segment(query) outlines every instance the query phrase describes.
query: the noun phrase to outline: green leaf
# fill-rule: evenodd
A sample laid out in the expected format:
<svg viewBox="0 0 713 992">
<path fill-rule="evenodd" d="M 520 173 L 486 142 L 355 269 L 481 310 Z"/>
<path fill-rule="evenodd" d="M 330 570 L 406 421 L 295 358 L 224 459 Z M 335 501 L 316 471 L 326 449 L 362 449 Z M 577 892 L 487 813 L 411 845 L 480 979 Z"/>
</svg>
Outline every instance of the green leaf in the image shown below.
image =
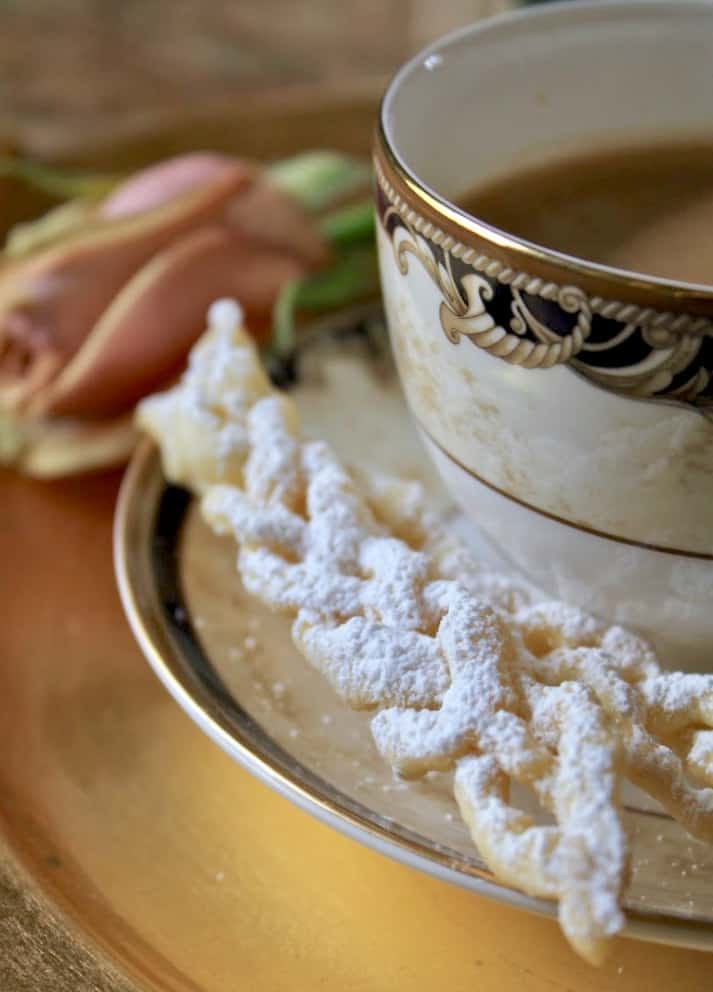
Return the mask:
<svg viewBox="0 0 713 992">
<path fill-rule="evenodd" d="M 370 200 L 348 206 L 325 217 L 320 224 L 320 230 L 326 241 L 334 247 L 342 247 L 352 244 L 373 239 L 375 227 L 375 216 L 373 204 Z"/>
<path fill-rule="evenodd" d="M 273 164 L 268 169 L 268 173 L 275 185 L 300 203 L 309 213 L 316 213 L 368 186 L 371 181 L 371 169 L 365 162 L 336 152 L 319 150 L 307 152 Z"/>
<path fill-rule="evenodd" d="M 371 246 L 347 253 L 337 260 L 331 267 L 301 281 L 298 285 L 295 301 L 296 308 L 308 310 L 329 310 L 361 298 L 378 289 L 378 274 L 375 249 Z"/>
</svg>

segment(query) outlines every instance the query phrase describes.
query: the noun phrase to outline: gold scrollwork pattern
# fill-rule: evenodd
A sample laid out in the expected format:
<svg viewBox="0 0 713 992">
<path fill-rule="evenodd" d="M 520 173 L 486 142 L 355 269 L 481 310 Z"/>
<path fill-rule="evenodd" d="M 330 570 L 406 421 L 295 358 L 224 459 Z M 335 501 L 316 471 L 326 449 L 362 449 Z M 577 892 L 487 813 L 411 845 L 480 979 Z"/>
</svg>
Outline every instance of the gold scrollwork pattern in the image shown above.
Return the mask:
<svg viewBox="0 0 713 992">
<path fill-rule="evenodd" d="M 407 275 L 410 257 L 418 260 L 442 296 L 439 311 L 440 322 L 447 339 L 457 345 L 463 337 L 490 354 L 523 368 L 542 369 L 565 363 L 598 386 L 630 396 L 690 405 L 713 420 L 713 321 L 693 315 L 666 313 L 590 296 L 576 286 L 561 286 L 514 270 L 465 248 L 426 222 L 405 204 L 376 170 L 385 199 L 380 219 L 391 240 L 400 273 Z"/>
</svg>

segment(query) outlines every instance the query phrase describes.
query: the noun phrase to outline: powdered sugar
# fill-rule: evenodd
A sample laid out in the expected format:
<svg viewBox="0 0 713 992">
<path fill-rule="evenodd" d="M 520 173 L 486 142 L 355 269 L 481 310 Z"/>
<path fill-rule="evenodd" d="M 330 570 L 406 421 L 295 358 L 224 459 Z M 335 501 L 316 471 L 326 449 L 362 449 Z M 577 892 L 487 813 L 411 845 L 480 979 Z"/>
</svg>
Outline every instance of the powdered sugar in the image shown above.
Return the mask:
<svg viewBox="0 0 713 992">
<path fill-rule="evenodd" d="M 618 808 L 619 787 L 625 773 L 663 802 L 691 830 L 708 839 L 713 837 L 711 792 L 685 782 L 688 771 L 705 781 L 711 780 L 710 744 L 699 724 L 713 723 L 713 679 L 663 675 L 650 648 L 632 633 L 607 625 L 567 605 L 539 599 L 536 590 L 481 569 L 449 535 L 414 483 L 348 472 L 326 443 L 300 441 L 296 411 L 290 401 L 269 388 L 247 336 L 229 323 L 230 313 L 224 306 L 195 350 L 181 385 L 141 405 L 140 422 L 161 444 L 167 475 L 203 494 L 203 513 L 214 529 L 239 541 L 238 566 L 245 587 L 273 607 L 294 616 L 293 635 L 298 648 L 352 707 L 377 710 L 371 724 L 376 745 L 393 768 L 407 776 L 454 768 L 455 793 L 476 844 L 495 872 L 530 893 L 559 898 L 562 927 L 578 949 L 592 960 L 600 956 L 603 940 L 623 925 L 618 903 L 627 863 L 627 841 Z M 509 804 L 509 781 L 525 784 L 557 822 L 545 827 Z M 690 749 L 688 769 L 671 747 L 673 735 Z"/>
<path fill-rule="evenodd" d="M 396 630 L 360 616 L 354 616 L 341 625 L 330 626 L 319 622 L 306 611 L 301 611 L 294 625 L 293 634 L 295 642 L 305 657 L 325 674 L 341 697 L 357 708 L 374 708 L 389 700 L 394 704 L 409 707 L 426 707 L 436 705 L 448 685 L 448 670 L 434 640 L 411 630 Z"/>
</svg>

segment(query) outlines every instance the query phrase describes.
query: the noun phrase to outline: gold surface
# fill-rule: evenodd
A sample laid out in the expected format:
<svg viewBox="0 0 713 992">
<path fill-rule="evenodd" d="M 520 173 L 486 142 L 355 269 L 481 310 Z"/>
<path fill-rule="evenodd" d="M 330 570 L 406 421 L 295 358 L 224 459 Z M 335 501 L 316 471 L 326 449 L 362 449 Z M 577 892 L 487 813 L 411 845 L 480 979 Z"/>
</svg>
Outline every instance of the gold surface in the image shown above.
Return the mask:
<svg viewBox="0 0 713 992">
<path fill-rule="evenodd" d="M 192 725 L 157 682 L 133 642 L 117 601 L 111 561 L 111 523 L 119 476 L 115 475 L 46 484 L 0 475 L 0 876 L 0 992 L 120 992 L 157 989 L 184 992 L 337 990 L 341 992 L 418 992 L 446 987 L 451 992 L 528 992 L 674 989 L 695 992 L 710 988 L 713 964 L 708 955 L 621 940 L 603 971 L 592 971 L 568 950 L 554 923 L 501 906 L 399 866 L 319 824 L 240 770 Z M 341 112 L 322 133 L 325 145 L 357 141 L 348 113 Z M 269 144 L 269 119 L 254 139 Z"/>
</svg>

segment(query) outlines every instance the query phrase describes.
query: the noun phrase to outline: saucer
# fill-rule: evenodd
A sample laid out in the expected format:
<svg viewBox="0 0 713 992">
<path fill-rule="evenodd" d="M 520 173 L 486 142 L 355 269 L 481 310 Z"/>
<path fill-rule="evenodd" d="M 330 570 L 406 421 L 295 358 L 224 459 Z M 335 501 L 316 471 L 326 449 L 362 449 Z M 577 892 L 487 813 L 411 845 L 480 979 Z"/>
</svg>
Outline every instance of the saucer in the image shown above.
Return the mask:
<svg viewBox="0 0 713 992">
<path fill-rule="evenodd" d="M 555 905 L 525 896 L 498 881 L 480 858 L 463 826 L 445 774 L 430 774 L 421 782 L 401 782 L 381 760 L 371 740 L 368 714 L 352 712 L 335 697 L 324 679 L 302 659 L 291 643 L 289 620 L 271 613 L 242 589 L 235 568 L 235 545 L 210 533 L 188 493 L 165 483 L 156 448 L 147 441 L 137 451 L 122 486 L 115 525 L 115 557 L 120 595 L 135 636 L 158 677 L 196 724 L 234 760 L 297 805 L 356 840 L 411 867 L 498 901 L 550 916 L 556 915 Z M 435 503 L 461 527 L 432 469 L 405 406 L 385 348 L 374 348 L 372 339 L 359 334 L 364 314 L 343 318 L 335 334 L 326 326 L 315 331 L 300 358 L 294 392 L 306 434 L 330 441 L 347 462 L 381 468 L 422 481 Z M 633 792 L 626 796 L 626 819 L 632 841 L 632 874 L 623 901 L 631 937 L 699 949 L 713 950 L 713 850 L 693 839 L 648 800 Z M 480 542 L 478 553 L 492 553 Z"/>
</svg>

